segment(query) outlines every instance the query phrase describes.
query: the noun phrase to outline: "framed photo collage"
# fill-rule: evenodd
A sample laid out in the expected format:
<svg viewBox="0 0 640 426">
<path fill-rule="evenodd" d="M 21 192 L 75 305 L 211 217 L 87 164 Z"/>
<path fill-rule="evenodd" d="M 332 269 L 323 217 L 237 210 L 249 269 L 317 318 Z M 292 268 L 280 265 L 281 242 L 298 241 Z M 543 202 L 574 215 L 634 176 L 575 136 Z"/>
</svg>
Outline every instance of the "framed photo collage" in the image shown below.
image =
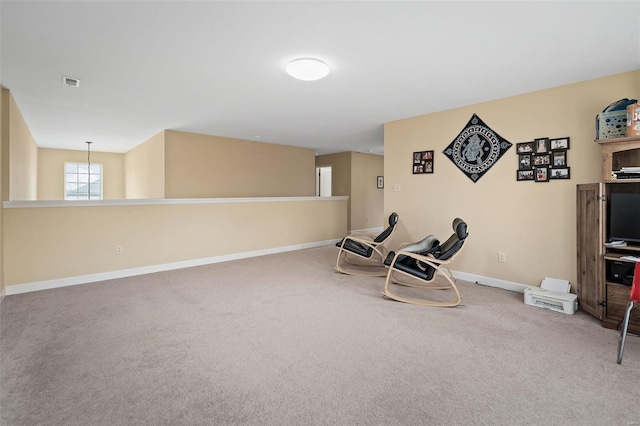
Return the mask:
<svg viewBox="0 0 640 426">
<path fill-rule="evenodd" d="M 413 152 L 412 174 L 418 174 L 433 173 L 434 169 L 434 153 L 433 149 L 428 151 L 423 151 Z"/>
<path fill-rule="evenodd" d="M 570 137 L 565 137 L 552 139 L 546 138 L 538 138 L 530 142 L 516 143 L 516 150 L 518 157 L 517 181 L 524 181 L 547 182 L 551 180 L 562 179 L 570 179 L 570 168 L 568 165 L 567 153 L 570 147 Z"/>
</svg>

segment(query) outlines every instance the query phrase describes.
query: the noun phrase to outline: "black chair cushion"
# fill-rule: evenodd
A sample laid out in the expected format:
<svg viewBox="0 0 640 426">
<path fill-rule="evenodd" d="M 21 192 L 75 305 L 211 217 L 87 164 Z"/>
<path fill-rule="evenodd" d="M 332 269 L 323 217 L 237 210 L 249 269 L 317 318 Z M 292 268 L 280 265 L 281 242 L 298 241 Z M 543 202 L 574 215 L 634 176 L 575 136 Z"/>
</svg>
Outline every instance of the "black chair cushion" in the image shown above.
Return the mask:
<svg viewBox="0 0 640 426">
<path fill-rule="evenodd" d="M 454 232 L 442 245 L 435 244 L 432 248 L 418 253 L 424 256 L 430 254 L 437 259 L 442 260 L 446 260 L 450 258 L 459 251 L 468 235 L 467 229 L 467 225 L 462 219 L 456 218 L 453 222 L 453 228 Z M 432 279 L 436 270 L 434 267 L 406 256 L 402 260 L 400 255 L 393 266 L 394 268 L 419 278 L 428 281 Z M 390 253 L 385 260 L 386 265 L 390 267 L 394 254 Z"/>
<path fill-rule="evenodd" d="M 366 258 L 372 257 L 373 251 L 373 247 L 351 240 L 348 236 L 336 243 L 336 247 L 342 247 L 346 250 Z M 389 216 L 389 226 L 373 240 L 376 243 L 381 243 L 391 234 L 398 221 L 398 214 L 394 212 Z M 346 241 L 343 247 L 343 241 Z"/>
<path fill-rule="evenodd" d="M 398 219 L 398 214 L 394 212 L 389 216 L 389 226 L 380 234 L 374 239 L 374 242 L 379 243 L 383 241 L 391 234 L 397 223 Z"/>
<path fill-rule="evenodd" d="M 429 265 L 419 262 L 412 258 L 406 256 L 406 258 L 396 262 L 394 265 L 394 269 L 396 269 L 412 275 L 423 280 L 428 281 L 432 279 L 435 272 L 435 268 Z M 422 264 L 424 269 L 423 269 L 418 266 L 418 263 Z M 413 262 L 408 262 L 409 259 Z"/>
<path fill-rule="evenodd" d="M 415 253 L 425 256 L 438 250 L 439 248 L 439 241 L 432 235 L 430 235 L 418 242 L 410 244 L 402 248 L 401 251 Z M 389 253 L 384 261 L 384 265 L 390 266 L 393 259 L 395 255 L 395 251 Z M 408 256 L 400 255 L 397 261 L 401 261 Z"/>
<path fill-rule="evenodd" d="M 371 256 L 373 252 L 373 248 L 371 247 L 350 239 L 350 238 L 346 237 L 345 239 L 339 241 L 336 245 L 338 247 L 342 247 L 343 241 L 347 240 L 346 241 L 343 248 L 346 250 L 367 258 Z"/>
</svg>

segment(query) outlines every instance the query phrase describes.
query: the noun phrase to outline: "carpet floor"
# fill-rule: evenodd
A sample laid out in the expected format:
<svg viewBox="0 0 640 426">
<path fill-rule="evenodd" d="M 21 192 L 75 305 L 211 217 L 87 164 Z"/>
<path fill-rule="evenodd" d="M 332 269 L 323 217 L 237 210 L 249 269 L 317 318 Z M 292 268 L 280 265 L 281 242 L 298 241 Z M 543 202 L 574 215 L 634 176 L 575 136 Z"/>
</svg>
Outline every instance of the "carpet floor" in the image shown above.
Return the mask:
<svg viewBox="0 0 640 426">
<path fill-rule="evenodd" d="M 618 332 L 602 328 L 597 320 L 581 311 L 568 315 L 524 305 L 522 294 L 458 281 L 463 306 L 452 308 L 421 307 L 392 301 L 380 295 L 385 279 L 342 275 L 333 270 L 337 248 L 329 246 L 318 248 L 6 297 L 0 306 L 0 421 L 2 425 L 367 425 L 621 425 L 640 424 L 640 337 L 629 336 L 622 366 L 616 363 Z"/>
</svg>

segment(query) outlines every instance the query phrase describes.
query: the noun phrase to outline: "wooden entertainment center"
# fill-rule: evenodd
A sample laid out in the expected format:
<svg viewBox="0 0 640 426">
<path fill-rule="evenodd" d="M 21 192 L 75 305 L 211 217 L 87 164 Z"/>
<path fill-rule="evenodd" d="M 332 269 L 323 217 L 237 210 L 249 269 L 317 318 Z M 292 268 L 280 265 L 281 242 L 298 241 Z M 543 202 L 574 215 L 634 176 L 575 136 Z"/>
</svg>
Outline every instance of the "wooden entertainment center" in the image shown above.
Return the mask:
<svg viewBox="0 0 640 426">
<path fill-rule="evenodd" d="M 618 329 L 630 297 L 630 287 L 616 280 L 612 280 L 607 268 L 611 268 L 613 263 L 618 266 L 628 263 L 630 269 L 636 263 L 621 258 L 625 256 L 640 257 L 640 245 L 629 245 L 621 247 L 609 247 L 604 244 L 608 242 L 607 207 L 612 193 L 640 193 L 640 179 L 614 179 L 612 171 L 625 167 L 640 167 L 640 137 L 625 137 L 621 138 L 596 140 L 602 151 L 602 181 L 598 183 L 577 185 L 577 294 L 580 308 L 601 320 L 604 327 Z M 632 312 L 629 324 L 629 332 L 640 333 L 640 309 Z M 637 213 L 640 221 L 640 212 Z"/>
</svg>

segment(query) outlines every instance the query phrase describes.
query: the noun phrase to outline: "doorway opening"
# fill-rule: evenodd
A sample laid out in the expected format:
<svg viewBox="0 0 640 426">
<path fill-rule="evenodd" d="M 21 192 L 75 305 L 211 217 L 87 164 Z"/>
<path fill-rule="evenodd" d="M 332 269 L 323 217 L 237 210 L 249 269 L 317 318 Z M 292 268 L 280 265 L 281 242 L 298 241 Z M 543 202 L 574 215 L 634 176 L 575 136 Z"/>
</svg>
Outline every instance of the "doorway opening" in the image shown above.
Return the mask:
<svg viewBox="0 0 640 426">
<path fill-rule="evenodd" d="M 332 166 L 316 166 L 316 196 L 325 197 L 332 197 L 331 191 L 332 179 L 331 180 L 332 170 Z"/>
</svg>

